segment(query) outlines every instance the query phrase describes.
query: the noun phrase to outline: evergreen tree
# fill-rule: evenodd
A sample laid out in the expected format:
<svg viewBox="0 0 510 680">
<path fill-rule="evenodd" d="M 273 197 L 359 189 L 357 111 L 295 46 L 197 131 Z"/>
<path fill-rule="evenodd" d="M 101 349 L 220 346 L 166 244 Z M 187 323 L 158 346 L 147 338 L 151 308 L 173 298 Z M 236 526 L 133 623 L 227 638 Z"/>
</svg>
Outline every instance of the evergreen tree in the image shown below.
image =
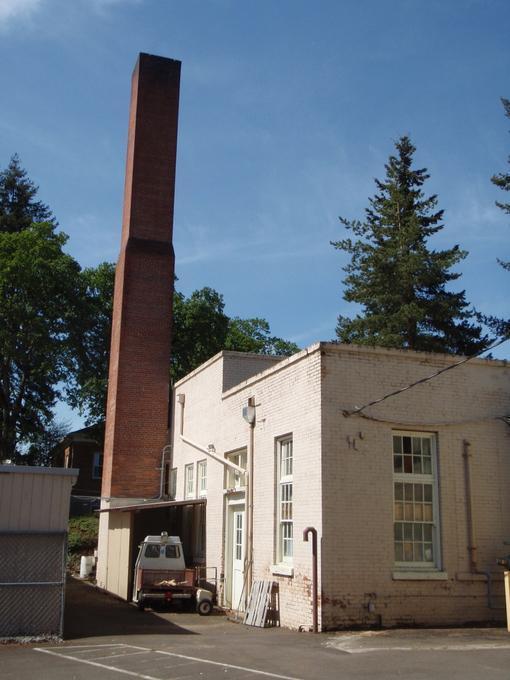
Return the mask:
<svg viewBox="0 0 510 680">
<path fill-rule="evenodd" d="M 499 173 L 491 178 L 493 184 L 505 191 L 510 191 L 510 173 Z M 496 201 L 496 205 L 507 214 L 510 214 L 510 202 L 502 202 Z M 510 118 L 510 100 L 502 98 L 502 103 L 504 107 L 506 117 Z M 510 271 L 510 261 L 506 261 L 498 260 L 504 268 Z M 507 161 L 510 163 L 510 156 Z"/>
<path fill-rule="evenodd" d="M 479 314 L 480 320 L 489 327 L 492 332 L 501 337 L 510 337 L 510 319 L 499 318 L 493 315 L 485 315 Z M 493 175 L 491 179 L 492 183 L 504 191 L 510 191 L 510 172 L 505 173 L 500 173 Z M 496 205 L 507 214 L 510 214 L 510 202 L 504 202 L 496 201 Z M 501 100 L 504 108 L 506 117 L 510 118 L 510 100 L 503 98 Z M 498 258 L 499 264 L 505 269 L 510 271 L 510 260 L 504 261 Z M 510 156 L 507 161 L 510 165 Z"/>
<path fill-rule="evenodd" d="M 55 222 L 49 207 L 40 201 L 35 200 L 38 188 L 28 177 L 26 172 L 21 166 L 19 156 L 13 155 L 7 168 L 0 172 L 0 232 L 18 232 L 29 227 L 32 223 L 45 222 Z"/>
<path fill-rule="evenodd" d="M 415 148 L 407 136 L 403 136 L 396 143 L 396 155 L 391 155 L 385 167 L 387 176 L 384 181 L 376 180 L 377 193 L 369 202 L 364 221 L 340 219 L 342 223 L 357 239 L 348 238 L 332 243 L 335 248 L 349 252 L 352 261 L 343 269 L 346 273 L 344 299 L 362 305 L 364 311 L 353 319 L 340 316 L 336 330 L 338 339 L 342 342 L 440 352 L 472 354 L 484 347 L 488 339 L 482 336 L 480 327 L 474 324 L 475 313 L 468 308 L 464 292 L 451 292 L 446 286 L 461 275 L 450 270 L 468 254 L 456 245 L 450 249 L 438 251 L 429 248 L 427 240 L 442 229 L 443 210 L 437 210 L 437 196 L 425 197 L 421 187 L 429 177 L 426 169 L 413 169 L 412 164 Z"/>
</svg>

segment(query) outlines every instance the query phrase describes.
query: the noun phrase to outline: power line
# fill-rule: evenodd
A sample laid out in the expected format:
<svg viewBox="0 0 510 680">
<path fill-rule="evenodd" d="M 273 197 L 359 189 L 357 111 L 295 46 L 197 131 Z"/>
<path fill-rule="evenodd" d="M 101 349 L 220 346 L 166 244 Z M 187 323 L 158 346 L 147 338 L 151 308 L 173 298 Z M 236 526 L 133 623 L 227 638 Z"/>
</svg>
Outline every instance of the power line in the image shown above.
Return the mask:
<svg viewBox="0 0 510 680">
<path fill-rule="evenodd" d="M 360 413 L 369 407 L 380 403 L 394 396 L 396 396 L 418 385 L 426 382 L 446 372 L 447 371 L 462 365 L 488 351 L 492 350 L 510 339 L 509 335 L 504 337 L 489 347 L 485 348 L 474 354 L 469 356 L 454 364 L 451 364 L 428 376 L 418 380 L 404 387 L 387 394 L 360 407 L 358 407 L 352 410 L 343 410 L 342 413 L 346 418 Z"/>
</svg>

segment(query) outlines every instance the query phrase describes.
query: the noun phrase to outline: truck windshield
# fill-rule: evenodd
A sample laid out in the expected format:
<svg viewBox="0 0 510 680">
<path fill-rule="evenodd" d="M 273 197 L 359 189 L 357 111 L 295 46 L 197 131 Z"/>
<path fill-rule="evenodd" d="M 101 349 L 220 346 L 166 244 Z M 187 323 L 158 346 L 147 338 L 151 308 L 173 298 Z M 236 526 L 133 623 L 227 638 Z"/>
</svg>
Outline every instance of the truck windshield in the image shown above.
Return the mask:
<svg viewBox="0 0 510 680">
<path fill-rule="evenodd" d="M 156 544 L 149 544 L 146 546 L 145 553 L 145 557 L 148 558 L 159 558 L 160 554 L 160 546 Z"/>
<path fill-rule="evenodd" d="M 179 546 L 175 545 L 167 545 L 166 548 L 166 558 L 178 558 L 179 556 Z"/>
</svg>

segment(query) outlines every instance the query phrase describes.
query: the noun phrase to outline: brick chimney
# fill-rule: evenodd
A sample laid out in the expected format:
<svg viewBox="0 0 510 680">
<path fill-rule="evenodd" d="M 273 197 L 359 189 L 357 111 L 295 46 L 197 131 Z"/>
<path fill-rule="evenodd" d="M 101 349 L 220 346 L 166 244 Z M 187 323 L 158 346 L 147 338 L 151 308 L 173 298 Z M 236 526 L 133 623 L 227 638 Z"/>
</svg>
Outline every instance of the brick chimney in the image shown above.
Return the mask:
<svg viewBox="0 0 510 680">
<path fill-rule="evenodd" d="M 102 497 L 137 498 L 158 496 L 159 491 L 161 453 L 166 443 L 168 419 L 172 300 L 174 273 L 174 259 L 172 236 L 180 75 L 181 62 L 141 53 L 133 73 L 128 137 L 121 248 L 116 271 L 102 486 Z"/>
</svg>

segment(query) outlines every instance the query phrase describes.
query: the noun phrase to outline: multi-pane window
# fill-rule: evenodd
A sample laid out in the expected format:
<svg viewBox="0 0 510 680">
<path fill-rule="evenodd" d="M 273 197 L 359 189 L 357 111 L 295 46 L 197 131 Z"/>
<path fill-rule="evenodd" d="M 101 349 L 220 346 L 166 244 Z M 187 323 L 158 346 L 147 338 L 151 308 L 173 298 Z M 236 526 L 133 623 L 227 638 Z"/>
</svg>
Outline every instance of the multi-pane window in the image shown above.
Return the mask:
<svg viewBox="0 0 510 680">
<path fill-rule="evenodd" d="M 435 469 L 435 438 L 432 434 L 403 432 L 393 434 L 394 505 L 394 532 L 395 562 L 402 565 L 421 567 L 438 565 L 438 525 L 436 496 L 437 492 Z"/>
<path fill-rule="evenodd" d="M 93 458 L 92 475 L 92 479 L 102 479 L 103 454 L 99 452 L 95 452 Z"/>
<path fill-rule="evenodd" d="M 207 461 L 203 460 L 198 462 L 197 467 L 197 482 L 198 496 L 203 497 L 207 495 Z"/>
<path fill-rule="evenodd" d="M 293 552 L 293 452 L 292 439 L 286 438 L 277 442 L 277 463 L 278 485 L 277 491 L 278 511 L 278 557 L 280 562 L 292 562 Z"/>
<path fill-rule="evenodd" d="M 185 498 L 194 498 L 194 463 L 185 466 Z"/>
<path fill-rule="evenodd" d="M 229 467 L 226 474 L 226 488 L 231 490 L 244 488 L 246 483 L 245 480 L 245 475 Z M 226 459 L 244 469 L 246 469 L 247 463 L 247 454 L 246 449 L 228 454 Z"/>
<path fill-rule="evenodd" d="M 235 525 L 234 532 L 235 530 L 234 541 L 234 549 L 235 559 L 239 561 L 242 559 L 243 537 L 243 514 L 239 512 L 235 514 Z"/>
</svg>

